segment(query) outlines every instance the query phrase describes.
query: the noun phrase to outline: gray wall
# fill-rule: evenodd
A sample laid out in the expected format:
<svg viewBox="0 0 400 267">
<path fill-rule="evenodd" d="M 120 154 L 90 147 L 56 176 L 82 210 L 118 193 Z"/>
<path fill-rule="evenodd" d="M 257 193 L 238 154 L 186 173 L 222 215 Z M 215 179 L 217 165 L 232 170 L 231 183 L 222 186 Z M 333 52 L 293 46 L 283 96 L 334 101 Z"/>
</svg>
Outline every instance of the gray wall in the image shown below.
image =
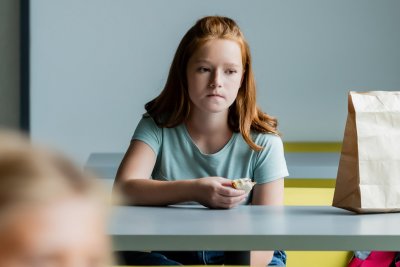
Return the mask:
<svg viewBox="0 0 400 267">
<path fill-rule="evenodd" d="M 1 0 L 0 3 L 0 127 L 3 127 L 17 129 L 19 128 L 19 0 Z"/>
<path fill-rule="evenodd" d="M 203 15 L 218 14 L 232 17 L 239 23 L 251 46 L 258 89 L 258 101 L 263 110 L 278 117 L 285 141 L 341 141 L 347 112 L 347 91 L 392 90 L 400 89 L 400 15 L 400 1 L 392 0 L 377 1 L 373 0 L 303 0 L 272 1 L 208 0 L 199 1 L 177 0 L 85 0 L 34 0 L 31 4 L 31 129 L 33 138 L 57 146 L 81 162 L 85 161 L 91 152 L 117 152 L 124 151 L 142 113 L 144 103 L 157 95 L 165 82 L 171 60 L 180 39 L 190 26 Z"/>
</svg>

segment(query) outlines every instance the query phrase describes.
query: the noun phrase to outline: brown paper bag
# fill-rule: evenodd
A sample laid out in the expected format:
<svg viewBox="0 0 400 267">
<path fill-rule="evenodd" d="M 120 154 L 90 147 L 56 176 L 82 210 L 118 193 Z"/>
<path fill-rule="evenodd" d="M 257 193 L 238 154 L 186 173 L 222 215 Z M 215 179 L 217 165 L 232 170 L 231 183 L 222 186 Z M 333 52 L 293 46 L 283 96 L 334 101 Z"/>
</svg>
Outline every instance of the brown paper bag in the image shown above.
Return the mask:
<svg viewBox="0 0 400 267">
<path fill-rule="evenodd" d="M 361 213 L 380 212 L 400 212 L 400 92 L 373 91 L 364 93 L 350 92 L 348 100 L 348 115 L 344 135 L 333 201 L 333 206 Z"/>
</svg>

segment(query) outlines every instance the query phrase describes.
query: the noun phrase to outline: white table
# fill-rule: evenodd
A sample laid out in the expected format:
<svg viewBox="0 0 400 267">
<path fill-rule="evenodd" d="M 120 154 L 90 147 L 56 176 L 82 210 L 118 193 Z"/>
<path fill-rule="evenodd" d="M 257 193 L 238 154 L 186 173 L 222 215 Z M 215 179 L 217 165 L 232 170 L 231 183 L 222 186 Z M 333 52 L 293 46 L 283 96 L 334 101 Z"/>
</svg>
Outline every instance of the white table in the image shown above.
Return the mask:
<svg viewBox="0 0 400 267">
<path fill-rule="evenodd" d="M 272 250 L 276 249 L 291 250 L 393 250 L 400 251 L 400 213 L 359 215 L 343 210 L 332 207 L 300 206 L 271 207 L 265 206 L 241 206 L 228 210 L 213 210 L 198 206 L 142 207 L 135 207 L 116 207 L 113 211 L 109 228 L 109 234 L 113 237 L 115 250 L 256 250 Z"/>
</svg>

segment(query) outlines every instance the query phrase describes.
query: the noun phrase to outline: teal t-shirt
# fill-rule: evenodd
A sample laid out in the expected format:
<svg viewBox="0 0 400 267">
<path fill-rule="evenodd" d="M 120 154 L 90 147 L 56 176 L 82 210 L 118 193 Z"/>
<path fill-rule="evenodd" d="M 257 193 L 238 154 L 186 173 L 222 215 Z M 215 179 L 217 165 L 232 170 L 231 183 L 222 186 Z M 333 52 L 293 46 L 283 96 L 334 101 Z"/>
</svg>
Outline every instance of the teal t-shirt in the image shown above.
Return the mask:
<svg viewBox="0 0 400 267">
<path fill-rule="evenodd" d="M 260 151 L 254 151 L 250 147 L 244 140 L 240 133 L 234 133 L 226 145 L 219 152 L 212 154 L 205 154 L 201 152 L 192 140 L 184 124 L 178 126 L 173 128 L 159 128 L 149 115 L 144 115 L 137 127 L 131 140 L 139 140 L 150 146 L 157 156 L 156 163 L 152 175 L 152 179 L 172 181 L 197 178 L 211 176 L 217 176 L 230 179 L 245 178 L 250 178 L 258 184 L 268 183 L 277 179 L 288 176 L 288 172 L 285 159 L 282 141 L 280 137 L 272 134 L 252 133 L 252 138 L 256 144 L 265 148 Z"/>
</svg>

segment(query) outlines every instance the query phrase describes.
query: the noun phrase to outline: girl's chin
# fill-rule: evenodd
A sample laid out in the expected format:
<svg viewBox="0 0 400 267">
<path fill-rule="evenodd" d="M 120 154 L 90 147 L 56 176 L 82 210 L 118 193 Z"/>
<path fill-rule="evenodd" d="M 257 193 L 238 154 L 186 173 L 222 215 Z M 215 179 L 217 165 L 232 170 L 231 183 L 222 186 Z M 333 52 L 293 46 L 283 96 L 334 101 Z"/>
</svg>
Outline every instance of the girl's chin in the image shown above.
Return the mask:
<svg viewBox="0 0 400 267">
<path fill-rule="evenodd" d="M 217 108 L 213 107 L 215 108 L 207 108 L 201 109 L 205 112 L 212 114 L 227 113 L 228 109 L 228 107 L 220 108 L 222 107 Z"/>
<path fill-rule="evenodd" d="M 198 105 L 194 104 L 195 108 L 194 109 L 203 113 L 217 114 L 220 113 L 227 113 L 229 107 L 230 106 L 225 103 L 201 103 L 204 105 Z"/>
</svg>

